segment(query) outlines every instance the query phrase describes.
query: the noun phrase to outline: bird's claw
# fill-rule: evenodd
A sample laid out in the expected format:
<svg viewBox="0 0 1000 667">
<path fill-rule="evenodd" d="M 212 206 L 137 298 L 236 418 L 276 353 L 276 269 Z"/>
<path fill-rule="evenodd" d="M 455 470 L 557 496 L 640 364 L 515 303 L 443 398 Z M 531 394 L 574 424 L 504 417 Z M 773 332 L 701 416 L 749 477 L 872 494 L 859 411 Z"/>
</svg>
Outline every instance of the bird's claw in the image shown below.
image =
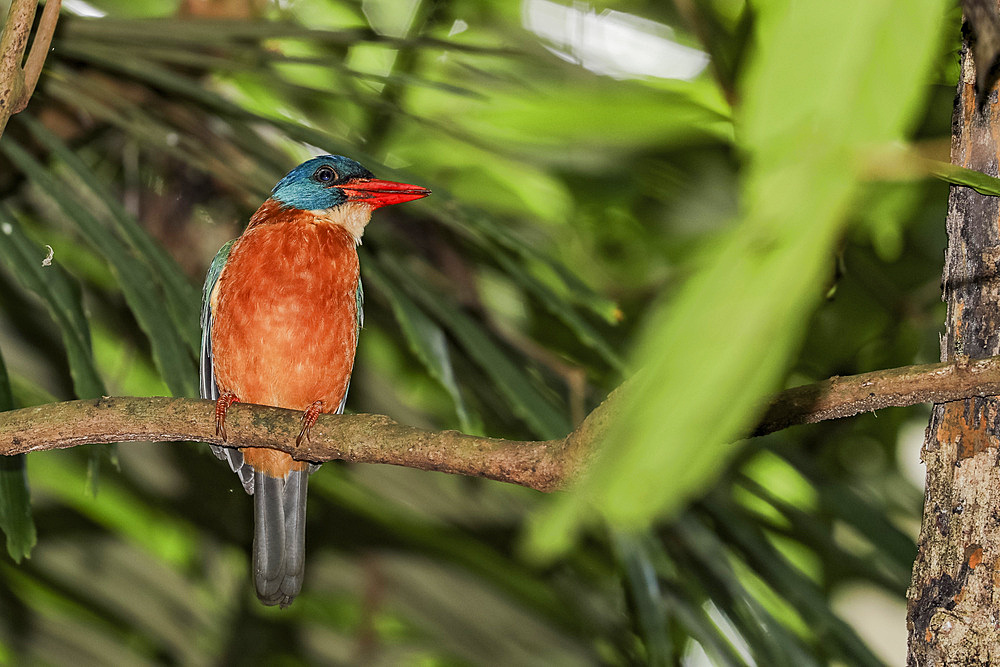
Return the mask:
<svg viewBox="0 0 1000 667">
<path fill-rule="evenodd" d="M 228 436 L 225 424 L 225 419 L 229 408 L 233 403 L 240 402 L 238 397 L 234 392 L 228 391 L 224 391 L 219 397 L 216 404 L 215 416 L 216 422 L 216 435 L 221 437 L 223 442 L 227 441 Z"/>
<path fill-rule="evenodd" d="M 319 416 L 322 412 L 324 401 L 320 400 L 311 404 L 304 412 L 302 416 L 302 421 L 303 425 L 301 430 L 296 439 L 296 445 L 301 446 L 303 439 L 309 441 L 309 434 L 311 429 L 318 419 Z"/>
</svg>

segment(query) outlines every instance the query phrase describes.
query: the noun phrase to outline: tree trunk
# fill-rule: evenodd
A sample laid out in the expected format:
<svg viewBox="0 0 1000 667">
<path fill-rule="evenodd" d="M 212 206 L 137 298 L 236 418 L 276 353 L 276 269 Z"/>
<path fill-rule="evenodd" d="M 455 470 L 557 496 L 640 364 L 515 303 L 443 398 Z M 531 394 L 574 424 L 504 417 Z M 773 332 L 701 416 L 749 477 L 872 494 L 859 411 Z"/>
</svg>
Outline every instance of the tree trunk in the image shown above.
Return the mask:
<svg viewBox="0 0 1000 667">
<path fill-rule="evenodd" d="M 1000 664 L 1000 470 L 998 464 L 1000 425 L 1000 398 L 977 398 L 934 406 L 921 455 L 927 469 L 923 518 L 908 599 L 908 665 L 957 665 Z M 947 222 L 948 244 L 943 280 L 947 312 L 947 331 L 942 343 L 942 360 L 976 359 L 1000 353 L 1000 200 L 962 187 L 951 187 Z M 952 162 L 996 176 L 998 172 L 1000 116 L 994 91 L 980 112 L 976 107 L 974 62 L 967 41 L 962 50 L 961 73 L 952 124 Z"/>
</svg>

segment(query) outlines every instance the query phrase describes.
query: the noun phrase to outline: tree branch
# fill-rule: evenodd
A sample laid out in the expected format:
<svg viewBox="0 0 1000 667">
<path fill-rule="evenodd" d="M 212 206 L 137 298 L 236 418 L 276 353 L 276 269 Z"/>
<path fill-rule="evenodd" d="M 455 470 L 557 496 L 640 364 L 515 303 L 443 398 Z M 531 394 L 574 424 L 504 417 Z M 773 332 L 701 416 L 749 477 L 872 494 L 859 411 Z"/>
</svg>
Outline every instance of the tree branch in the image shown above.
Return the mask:
<svg viewBox="0 0 1000 667">
<path fill-rule="evenodd" d="M 49 50 L 59 16 L 62 0 L 47 0 L 43 10 L 35 37 L 23 69 L 24 83 L 24 88 L 18 102 L 13 108 L 12 114 L 19 113 L 25 109 L 34 91 Z"/>
<path fill-rule="evenodd" d="M 786 390 L 776 395 L 767 408 L 761 420 L 752 432 L 753 436 L 765 435 L 791 426 L 847 417 L 888 407 L 904 407 L 924 403 L 940 404 L 975 397 L 1000 395 L 1000 355 L 975 361 L 965 357 L 953 362 L 907 366 L 844 377 L 835 376 L 823 381 Z"/>
<path fill-rule="evenodd" d="M 573 457 L 567 455 L 567 441 L 525 442 L 473 436 L 453 431 L 433 432 L 399 424 L 381 415 L 323 415 L 312 429 L 310 439 L 297 447 L 294 442 L 301 427 L 301 412 L 265 406 L 237 403 L 230 408 L 226 422 L 229 439 L 225 444 L 215 433 L 215 402 L 207 400 L 158 397 L 105 397 L 36 406 L 0 413 L 0 454 L 10 454 L 70 447 L 83 444 L 137 441 L 195 441 L 239 447 L 267 447 L 287 452 L 298 459 L 318 462 L 336 459 L 369 463 L 383 463 L 502 480 L 544 491 L 554 490 L 571 475 Z"/>
<path fill-rule="evenodd" d="M 362 463 L 382 463 L 494 479 L 548 492 L 566 487 L 587 464 L 629 387 L 626 382 L 597 407 L 578 428 L 562 439 L 546 441 L 518 441 L 469 435 L 450 430 L 435 432 L 399 424 L 383 415 L 323 415 L 311 431 L 311 440 L 297 447 L 294 440 L 301 426 L 299 411 L 247 404 L 234 404 L 227 415 L 228 442 L 224 444 L 214 432 L 214 402 L 198 399 L 109 397 L 43 405 L 0 413 L 0 455 L 71 447 L 82 444 L 136 441 L 196 441 L 240 447 L 267 447 L 284 451 L 301 460 L 320 462 L 336 459 Z M 845 417 L 888 407 L 900 407 L 924 403 L 943 403 L 979 396 L 1000 395 L 1000 356 L 982 360 L 910 366 L 846 377 L 836 377 L 776 394 L 751 435 L 763 435 L 794 425 Z"/>
<path fill-rule="evenodd" d="M 0 135 L 13 111 L 19 103 L 24 89 L 24 75 L 21 63 L 28 39 L 38 0 L 12 0 L 3 29 L 0 33 Z"/>
<path fill-rule="evenodd" d="M 12 0 L 0 38 L 0 136 L 10 117 L 24 109 L 33 93 L 47 55 L 58 18 L 62 0 L 48 0 L 44 8 L 27 61 L 22 65 L 23 56 L 26 49 L 37 6 L 37 0 Z"/>
</svg>

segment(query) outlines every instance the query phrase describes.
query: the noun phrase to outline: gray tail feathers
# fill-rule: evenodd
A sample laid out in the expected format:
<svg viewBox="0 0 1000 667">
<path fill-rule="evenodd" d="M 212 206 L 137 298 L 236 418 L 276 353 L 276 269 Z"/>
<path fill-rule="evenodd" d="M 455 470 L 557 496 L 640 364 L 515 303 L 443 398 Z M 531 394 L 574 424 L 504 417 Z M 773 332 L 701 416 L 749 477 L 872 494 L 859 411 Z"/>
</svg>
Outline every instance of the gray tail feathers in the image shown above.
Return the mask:
<svg viewBox="0 0 1000 667">
<path fill-rule="evenodd" d="M 304 571 L 306 503 L 308 472 L 292 470 L 286 479 L 272 477 L 259 471 L 254 471 L 254 523 L 253 566 L 255 585 L 258 598 L 266 605 L 279 605 L 283 608 L 289 605 L 301 589 Z"/>
</svg>

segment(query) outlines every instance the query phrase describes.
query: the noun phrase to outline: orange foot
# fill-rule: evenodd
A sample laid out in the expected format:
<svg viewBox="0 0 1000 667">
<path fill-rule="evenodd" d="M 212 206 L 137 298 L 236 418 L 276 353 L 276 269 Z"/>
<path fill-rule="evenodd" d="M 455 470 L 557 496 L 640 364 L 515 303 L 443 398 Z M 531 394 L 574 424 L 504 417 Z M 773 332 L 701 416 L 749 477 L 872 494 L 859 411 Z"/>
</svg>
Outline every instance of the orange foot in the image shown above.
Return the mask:
<svg viewBox="0 0 1000 667">
<path fill-rule="evenodd" d="M 309 441 L 309 432 L 316 422 L 321 413 L 324 403 L 321 399 L 313 403 L 307 408 L 303 414 L 302 419 L 303 424 L 302 429 L 296 439 L 296 445 L 300 446 L 303 439 Z"/>
<path fill-rule="evenodd" d="M 227 440 L 227 433 L 225 425 L 225 420 L 228 409 L 233 403 L 240 402 L 238 397 L 234 392 L 226 391 L 219 396 L 216 406 L 216 435 L 220 436 L 224 442 Z"/>
</svg>

